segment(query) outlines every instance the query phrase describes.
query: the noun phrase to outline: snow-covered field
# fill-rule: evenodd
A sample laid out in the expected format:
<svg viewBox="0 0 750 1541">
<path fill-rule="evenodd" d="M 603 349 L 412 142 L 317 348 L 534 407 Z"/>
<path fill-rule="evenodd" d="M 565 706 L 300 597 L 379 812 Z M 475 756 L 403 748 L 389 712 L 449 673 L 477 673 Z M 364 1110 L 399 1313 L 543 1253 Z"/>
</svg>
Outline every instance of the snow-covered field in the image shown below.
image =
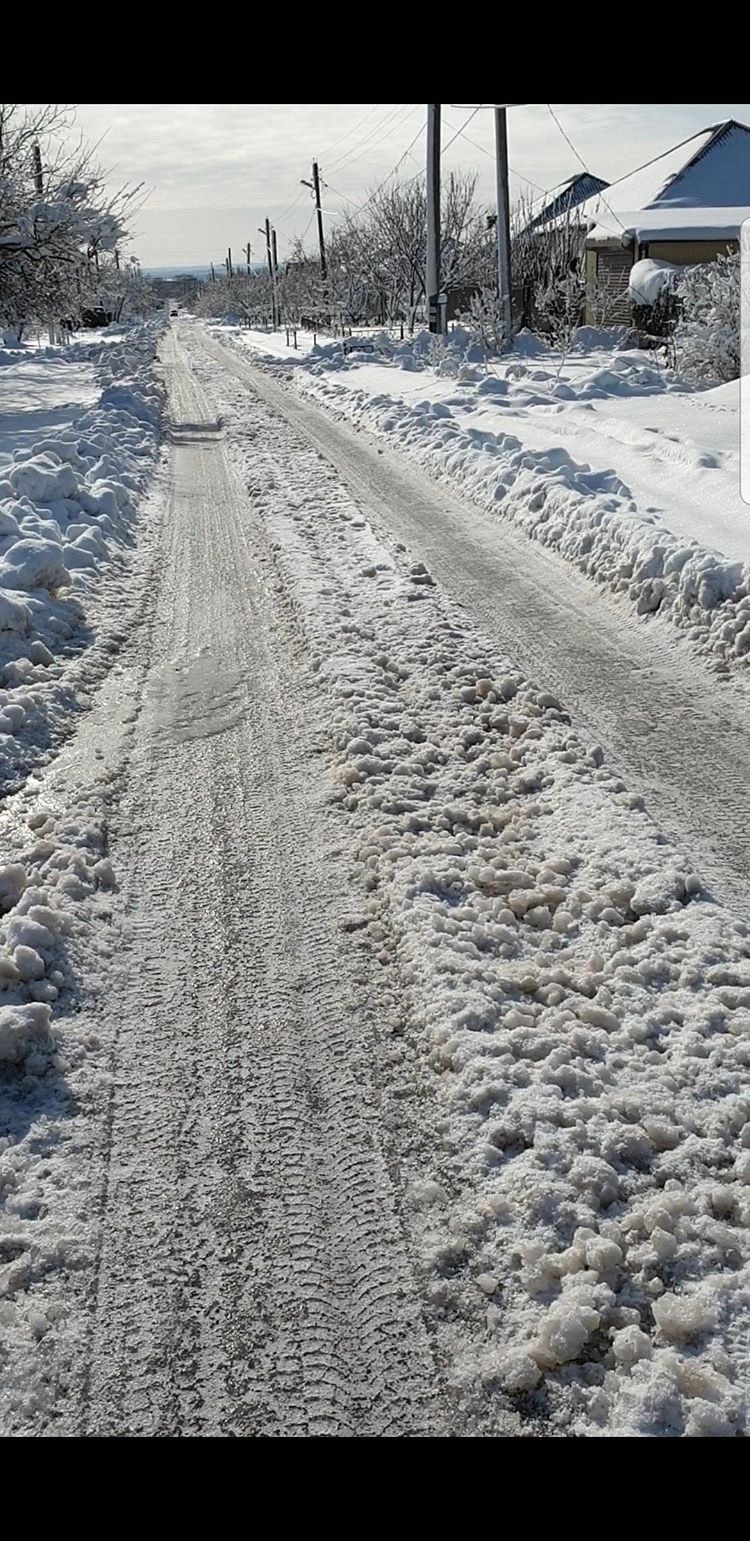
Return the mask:
<svg viewBox="0 0 750 1541">
<path fill-rule="evenodd" d="M 564 358 L 532 339 L 520 337 L 513 358 L 484 366 L 457 330 L 442 349 L 425 335 L 403 343 L 375 336 L 364 352 L 349 338 L 345 356 L 340 341 L 313 347 L 309 334 L 299 334 L 299 352 L 286 347 L 283 333 L 270 335 L 223 326 L 215 330 L 238 346 L 292 366 L 295 384 L 338 413 L 383 436 L 495 514 L 507 518 L 630 601 L 641 615 L 659 612 L 680 627 L 723 668 L 729 663 L 745 668 L 750 651 L 750 521 L 740 494 L 738 383 L 707 390 L 688 387 L 660 367 L 652 355 L 625 349 L 607 350 L 587 332 Z"/>
</svg>

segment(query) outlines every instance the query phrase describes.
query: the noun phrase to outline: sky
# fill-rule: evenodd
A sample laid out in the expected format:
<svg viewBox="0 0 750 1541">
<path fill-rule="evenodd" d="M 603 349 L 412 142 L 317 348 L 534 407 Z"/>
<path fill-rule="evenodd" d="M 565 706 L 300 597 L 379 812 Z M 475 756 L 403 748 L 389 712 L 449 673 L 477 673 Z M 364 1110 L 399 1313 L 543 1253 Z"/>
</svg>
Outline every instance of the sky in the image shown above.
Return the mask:
<svg viewBox="0 0 750 1541">
<path fill-rule="evenodd" d="M 91 142 L 101 141 L 97 153 L 111 185 L 146 182 L 151 193 L 137 217 L 130 249 L 144 267 L 222 263 L 230 246 L 235 261 L 250 240 L 254 261 L 264 255 L 264 238 L 258 231 L 268 216 L 277 229 L 280 256 L 284 257 L 294 236 L 305 234 L 307 248 L 313 251 L 316 238 L 312 194 L 299 180 L 310 177 L 311 157 L 317 156 L 324 181 L 323 204 L 326 223 L 336 222 L 344 208 L 355 214 L 371 190 L 401 162 L 399 175 L 412 177 L 424 163 L 426 107 L 420 104 L 79 104 L 77 123 Z M 750 104 L 553 104 L 559 127 L 546 104 L 512 106 L 507 117 L 512 196 L 551 189 L 584 166 L 610 182 L 706 126 L 729 116 L 750 123 Z M 476 169 L 479 195 L 491 205 L 494 200 L 494 130 L 491 110 L 445 104 L 442 109 L 443 170 Z"/>
</svg>

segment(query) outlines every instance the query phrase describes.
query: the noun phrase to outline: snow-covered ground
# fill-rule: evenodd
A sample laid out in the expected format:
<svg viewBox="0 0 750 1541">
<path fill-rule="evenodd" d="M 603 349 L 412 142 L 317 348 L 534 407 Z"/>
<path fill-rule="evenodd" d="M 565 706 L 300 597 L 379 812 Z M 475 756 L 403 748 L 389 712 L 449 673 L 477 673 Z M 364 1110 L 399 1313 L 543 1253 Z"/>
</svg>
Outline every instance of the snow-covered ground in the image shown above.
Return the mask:
<svg viewBox="0 0 750 1541">
<path fill-rule="evenodd" d="M 90 627 L 89 604 L 98 596 L 106 570 L 125 583 L 124 553 L 132 545 L 135 506 L 153 468 L 158 447 L 161 394 L 151 371 L 161 328 L 152 324 L 106 342 L 76 342 L 69 348 L 30 353 L 22 362 L 0 365 L 0 783 L 17 782 L 30 765 L 40 763 L 79 705 L 71 671 L 82 674 L 81 651 L 89 651 L 83 671 L 93 677 L 110 650 Z"/>
<path fill-rule="evenodd" d="M 300 335 L 298 353 L 286 347 L 284 336 L 220 327 L 221 334 L 254 353 L 292 365 L 295 384 L 338 413 L 382 435 L 495 514 L 514 520 L 528 533 L 634 603 L 640 615 L 660 612 L 684 629 L 724 667 L 729 661 L 744 668 L 750 655 L 750 519 L 740 494 L 738 383 L 707 390 L 688 387 L 659 366 L 653 356 L 628 349 L 607 350 L 587 333 L 564 358 L 532 339 L 520 337 L 513 358 L 484 366 L 457 330 L 442 351 L 423 334 L 412 343 L 374 338 L 375 353 L 337 342 L 312 347 L 312 337 Z"/>
<path fill-rule="evenodd" d="M 310 650 L 334 759 L 334 799 L 348 820 L 356 872 L 351 929 L 362 927 L 400 980 L 406 1044 L 394 1046 L 393 1058 L 433 1136 L 432 1152 L 412 1137 L 403 1159 L 434 1324 L 461 1396 L 559 1430 L 588 1434 L 732 1435 L 746 1426 L 748 1393 L 750 1106 L 747 1077 L 750 1018 L 750 945 L 747 926 L 705 897 L 700 877 L 668 847 L 625 785 L 580 743 L 560 701 L 483 643 L 469 618 L 448 603 L 422 564 L 384 543 L 312 449 L 286 441 L 266 404 L 249 401 L 195 346 L 194 363 L 230 423 L 230 441 L 243 456 L 249 497 L 275 540 L 280 568 Z"/>
<path fill-rule="evenodd" d="M 0 1417 L 9 1432 L 162 1432 L 419 1431 L 427 1381 L 447 1432 L 730 1437 L 747 1432 L 750 1397 L 750 937 L 747 924 L 712 900 L 695 868 L 663 839 L 634 793 L 578 734 L 563 703 L 492 643 L 411 552 L 367 518 L 334 469 L 285 417 L 267 380 L 251 390 L 204 348 L 201 331 L 181 322 L 169 355 L 177 468 L 163 548 L 114 595 L 122 626 L 133 623 L 130 669 L 118 686 L 111 673 L 62 755 L 6 803 L 0 959 L 0 1097 L 8 1110 L 0 1147 Z M 160 397 L 152 379 L 150 333 L 140 366 L 75 428 L 61 430 L 50 462 L 20 455 L 7 482 L 35 543 L 77 548 L 47 480 L 74 469 L 78 509 L 99 496 L 86 456 L 106 423 L 120 476 L 152 468 Z M 429 1334 L 413 1318 L 414 1284 L 403 1255 L 400 1205 Z M 310 387 L 326 400 L 335 372 L 317 362 Z M 45 589 L 31 623 L 57 613 Z M 74 592 L 98 570 L 73 566 Z M 150 589 L 149 627 L 133 620 Z M 412 411 L 390 391 L 387 412 Z M 434 389 L 464 393 L 435 373 Z"/>
<path fill-rule="evenodd" d="M 62 351 L 49 357 L 39 357 L 33 352 L 19 361 L 0 364 L 0 467 L 13 458 L 17 450 L 33 445 L 47 435 L 68 427 L 84 408 L 94 405 L 98 392 L 93 362 L 73 361 Z"/>
</svg>

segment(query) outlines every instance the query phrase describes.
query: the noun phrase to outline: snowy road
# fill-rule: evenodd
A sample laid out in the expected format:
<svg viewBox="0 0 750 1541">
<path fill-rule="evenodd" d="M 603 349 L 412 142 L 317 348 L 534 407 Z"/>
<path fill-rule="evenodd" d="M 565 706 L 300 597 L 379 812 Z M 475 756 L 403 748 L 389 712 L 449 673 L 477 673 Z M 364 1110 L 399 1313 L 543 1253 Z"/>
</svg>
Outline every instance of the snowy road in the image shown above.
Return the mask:
<svg viewBox="0 0 750 1541">
<path fill-rule="evenodd" d="M 134 732 L 126 789 L 111 831 L 111 852 L 122 881 L 122 941 L 107 981 L 103 1009 L 116 1039 L 95 1314 L 85 1370 L 64 1429 L 95 1434 L 423 1434 L 443 1429 L 433 1366 L 389 1171 L 370 1027 L 376 1014 L 381 1034 L 391 1012 L 362 949 L 346 930 L 346 874 L 326 822 L 325 782 L 316 776 L 314 696 L 291 646 L 270 552 L 226 455 L 217 415 L 191 376 L 172 333 L 165 346 L 174 446 L 174 484 L 151 634 L 141 653 L 144 704 Z"/>
<path fill-rule="evenodd" d="M 26 888 L 4 924 L 22 964 L 45 916 L 63 937 L 54 1060 L 17 1082 L 16 1139 L 0 1155 L 5 1197 L 0 1421 L 7 1432 L 97 1436 L 735 1433 L 746 1426 L 750 1102 L 745 1094 L 750 982 L 748 927 L 710 902 L 701 876 L 742 909 L 747 902 L 747 702 L 740 682 L 719 683 L 659 621 L 640 627 L 561 560 L 463 503 L 183 321 L 164 336 L 172 453 L 144 517 L 116 662 L 62 752 L 6 813 L 25 865 L 6 868 Z M 659 831 L 666 828 L 693 858 L 684 861 Z"/>
<path fill-rule="evenodd" d="M 206 351 L 301 430 L 335 466 L 375 522 L 408 545 L 414 556 L 423 558 L 447 592 L 467 606 L 486 634 L 563 699 L 578 725 L 606 752 L 607 759 L 644 798 L 659 827 L 694 860 L 719 897 L 746 916 L 750 907 L 750 698 L 743 684 L 718 682 L 698 660 L 693 660 L 663 622 L 640 623 L 560 558 L 449 493 L 391 453 L 386 457 L 367 433 L 355 433 L 213 339 L 201 337 Z"/>
</svg>

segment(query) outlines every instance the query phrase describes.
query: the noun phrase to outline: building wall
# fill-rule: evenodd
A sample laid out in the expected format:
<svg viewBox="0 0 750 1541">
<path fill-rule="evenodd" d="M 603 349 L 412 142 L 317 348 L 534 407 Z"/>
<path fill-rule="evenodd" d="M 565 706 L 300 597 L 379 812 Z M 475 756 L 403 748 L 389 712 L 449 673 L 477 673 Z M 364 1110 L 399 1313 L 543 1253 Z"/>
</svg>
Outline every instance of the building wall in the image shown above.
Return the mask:
<svg viewBox="0 0 750 1541">
<path fill-rule="evenodd" d="M 739 248 L 739 242 L 691 241 L 672 241 L 668 242 L 650 242 L 641 247 L 641 254 L 654 260 L 671 262 L 677 265 L 695 265 L 716 260 L 718 256 L 723 255 L 728 251 L 736 252 Z"/>
<path fill-rule="evenodd" d="M 619 246 L 608 248 L 596 247 L 586 249 L 586 320 L 588 325 L 629 325 L 632 320 L 632 309 L 628 296 L 629 275 L 635 259 L 633 245 L 625 248 Z"/>
<path fill-rule="evenodd" d="M 739 242 L 693 241 L 640 242 L 636 253 L 634 243 L 625 248 L 619 245 L 610 247 L 586 247 L 586 284 L 587 292 L 586 319 L 588 324 L 627 325 L 632 324 L 632 308 L 628 296 L 629 271 L 636 261 L 646 257 L 679 265 L 695 265 L 714 261 L 729 250 L 739 250 Z M 606 291 L 607 296 L 605 321 L 597 312 L 596 288 Z"/>
</svg>

